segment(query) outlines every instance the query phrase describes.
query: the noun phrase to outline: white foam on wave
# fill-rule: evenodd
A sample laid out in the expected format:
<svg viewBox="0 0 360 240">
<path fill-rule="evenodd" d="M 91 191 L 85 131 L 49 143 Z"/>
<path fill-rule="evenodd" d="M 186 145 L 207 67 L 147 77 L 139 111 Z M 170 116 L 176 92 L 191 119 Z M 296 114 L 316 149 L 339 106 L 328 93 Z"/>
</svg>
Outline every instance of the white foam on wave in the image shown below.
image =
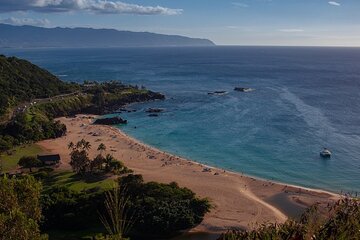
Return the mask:
<svg viewBox="0 0 360 240">
<path fill-rule="evenodd" d="M 300 115 L 309 127 L 314 128 L 315 131 L 321 136 L 326 137 L 330 134 L 335 132 L 337 130 L 331 126 L 331 122 L 328 119 L 320 109 L 307 104 L 300 98 L 298 96 L 291 92 L 286 88 L 282 88 L 281 90 L 280 97 L 294 105 L 296 109 L 300 114 Z"/>
<path fill-rule="evenodd" d="M 300 114 L 300 115 L 305 122 L 324 144 L 324 145 L 333 143 L 340 144 L 347 148 L 348 147 L 356 148 L 360 143 L 360 137 L 352 135 L 351 136 L 342 134 L 334 127 L 330 121 L 320 109 L 313 106 L 307 104 L 300 98 L 295 94 L 291 92 L 286 88 L 281 88 L 280 97 L 284 100 L 289 102 L 294 105 L 296 109 Z M 348 155 L 355 159 L 358 159 L 358 156 L 351 151 L 347 151 Z M 331 147 L 330 145 L 325 147 Z"/>
</svg>

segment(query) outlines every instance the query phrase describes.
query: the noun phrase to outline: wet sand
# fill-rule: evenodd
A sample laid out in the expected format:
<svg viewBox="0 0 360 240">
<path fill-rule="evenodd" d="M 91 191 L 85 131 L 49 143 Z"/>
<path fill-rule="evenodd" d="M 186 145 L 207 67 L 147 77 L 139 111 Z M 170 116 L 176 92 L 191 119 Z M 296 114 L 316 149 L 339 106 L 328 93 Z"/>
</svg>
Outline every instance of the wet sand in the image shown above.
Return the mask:
<svg viewBox="0 0 360 240">
<path fill-rule="evenodd" d="M 155 181 L 167 183 L 175 181 L 182 187 L 186 187 L 192 190 L 201 197 L 207 197 L 215 207 L 205 217 L 204 221 L 190 232 L 194 233 L 220 233 L 232 228 L 252 228 L 259 224 L 267 222 L 282 222 L 298 213 L 298 211 L 316 203 L 325 204 L 337 200 L 340 196 L 325 191 L 302 188 L 259 179 L 215 168 L 207 169 L 208 167 L 190 160 L 178 157 L 146 145 L 128 136 L 118 129 L 108 126 L 91 125 L 95 116 L 85 115 L 79 115 L 73 118 L 59 118 L 67 127 L 68 131 L 67 135 L 61 138 L 42 141 L 37 143 L 49 152 L 61 154 L 62 162 L 59 169 L 67 170 L 71 169 L 69 163 L 69 152 L 66 145 L 70 142 L 77 142 L 83 138 L 91 143 L 90 157 L 94 157 L 97 153 L 96 148 L 100 143 L 104 143 L 107 147 L 106 153 L 111 153 L 118 159 L 124 162 L 126 166 L 132 169 L 138 174 L 142 174 L 146 181 Z"/>
</svg>

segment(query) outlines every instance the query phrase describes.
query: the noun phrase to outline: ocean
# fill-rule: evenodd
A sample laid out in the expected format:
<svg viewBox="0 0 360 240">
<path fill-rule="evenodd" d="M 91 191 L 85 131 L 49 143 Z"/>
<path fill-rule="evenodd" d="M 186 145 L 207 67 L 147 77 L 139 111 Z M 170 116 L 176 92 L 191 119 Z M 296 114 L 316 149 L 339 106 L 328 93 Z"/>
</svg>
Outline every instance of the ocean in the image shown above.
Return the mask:
<svg viewBox="0 0 360 240">
<path fill-rule="evenodd" d="M 127 107 L 138 111 L 120 114 L 130 123 L 118 127 L 130 135 L 152 146 L 202 163 L 253 176 L 285 183 L 340 192 L 360 191 L 360 48 L 270 47 L 223 47 L 218 47 L 85 49 L 0 49 L 1 53 L 25 58 L 49 70 L 63 80 L 81 82 L 85 80 L 119 80 L 129 84 L 143 85 L 152 90 L 166 94 L 167 100 L 132 105 Z M 145 110 L 149 108 L 165 108 L 159 117 L 149 117 Z M 323 159 L 318 155 L 324 146 L 328 148 L 334 153 L 330 159 Z M 255 90 L 248 92 L 236 92 L 233 87 L 247 87 Z M 208 92 L 227 91 L 225 95 L 209 95 Z"/>
</svg>

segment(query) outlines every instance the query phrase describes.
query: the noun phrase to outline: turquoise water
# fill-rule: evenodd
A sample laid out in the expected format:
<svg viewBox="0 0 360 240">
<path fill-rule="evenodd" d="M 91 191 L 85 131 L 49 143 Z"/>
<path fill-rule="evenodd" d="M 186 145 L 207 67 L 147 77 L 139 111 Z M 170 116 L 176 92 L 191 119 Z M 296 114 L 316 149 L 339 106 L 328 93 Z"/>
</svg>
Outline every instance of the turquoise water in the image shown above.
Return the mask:
<svg viewBox="0 0 360 240">
<path fill-rule="evenodd" d="M 119 127 L 132 136 L 146 143 L 172 153 L 203 163 L 272 180 L 335 191 L 360 191 L 360 185 L 360 90 L 360 48 L 293 48 L 261 47 L 213 47 L 211 48 L 151 48 L 129 49 L 81 49 L 3 50 L 3 53 L 26 58 L 50 70 L 64 80 L 71 81 L 96 80 L 100 81 L 116 79 L 133 84 L 145 85 L 149 88 L 166 94 L 167 100 L 129 106 L 138 112 L 122 114 L 129 121 L 129 125 Z M 145 110 L 150 107 L 157 107 L 167 109 L 158 117 L 149 117 Z M 325 160 L 319 157 L 319 151 L 324 147 L 330 148 L 334 154 L 331 159 Z M 255 91 L 245 93 L 232 91 L 235 86 L 255 88 Z M 218 90 L 229 91 L 223 96 L 210 95 L 206 93 Z"/>
</svg>

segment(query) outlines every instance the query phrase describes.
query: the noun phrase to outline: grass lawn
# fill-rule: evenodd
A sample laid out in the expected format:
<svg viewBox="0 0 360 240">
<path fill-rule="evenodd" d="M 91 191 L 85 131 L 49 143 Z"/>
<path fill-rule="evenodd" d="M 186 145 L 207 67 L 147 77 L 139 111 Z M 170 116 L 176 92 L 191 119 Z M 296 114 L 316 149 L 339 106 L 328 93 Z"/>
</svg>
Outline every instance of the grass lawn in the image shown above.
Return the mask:
<svg viewBox="0 0 360 240">
<path fill-rule="evenodd" d="M 23 145 L 15 148 L 11 150 L 12 154 L 12 155 L 5 154 L 1 155 L 2 163 L 4 172 L 9 171 L 10 171 L 15 169 L 20 158 L 24 156 L 36 156 L 37 154 L 41 154 L 44 150 L 39 146 L 35 144 L 30 144 L 28 145 Z"/>
<path fill-rule="evenodd" d="M 114 185 L 113 184 L 115 183 L 114 179 L 110 179 L 103 176 L 97 176 L 89 177 L 85 178 L 85 179 L 80 177 L 74 173 L 69 171 L 65 171 L 61 172 L 55 172 L 51 174 L 51 178 L 45 183 L 45 187 L 60 186 L 65 186 L 72 190 L 76 191 L 80 191 L 85 190 L 96 188 L 103 190 L 111 189 Z"/>
<path fill-rule="evenodd" d="M 49 176 L 43 179 L 43 187 L 45 191 L 52 187 L 66 187 L 72 190 L 77 191 L 90 190 L 95 192 L 101 192 L 113 188 L 116 179 L 111 179 L 106 176 L 102 175 L 96 176 L 89 176 L 83 178 L 71 171 L 60 171 L 56 170 L 49 173 Z M 106 232 L 102 225 L 90 221 L 88 224 L 89 229 L 69 230 L 57 230 L 53 229 L 45 232 L 48 234 L 50 240 L 92 240 L 94 236 L 98 233 L 102 233 Z M 85 218 L 84 221 L 88 221 Z"/>
</svg>

